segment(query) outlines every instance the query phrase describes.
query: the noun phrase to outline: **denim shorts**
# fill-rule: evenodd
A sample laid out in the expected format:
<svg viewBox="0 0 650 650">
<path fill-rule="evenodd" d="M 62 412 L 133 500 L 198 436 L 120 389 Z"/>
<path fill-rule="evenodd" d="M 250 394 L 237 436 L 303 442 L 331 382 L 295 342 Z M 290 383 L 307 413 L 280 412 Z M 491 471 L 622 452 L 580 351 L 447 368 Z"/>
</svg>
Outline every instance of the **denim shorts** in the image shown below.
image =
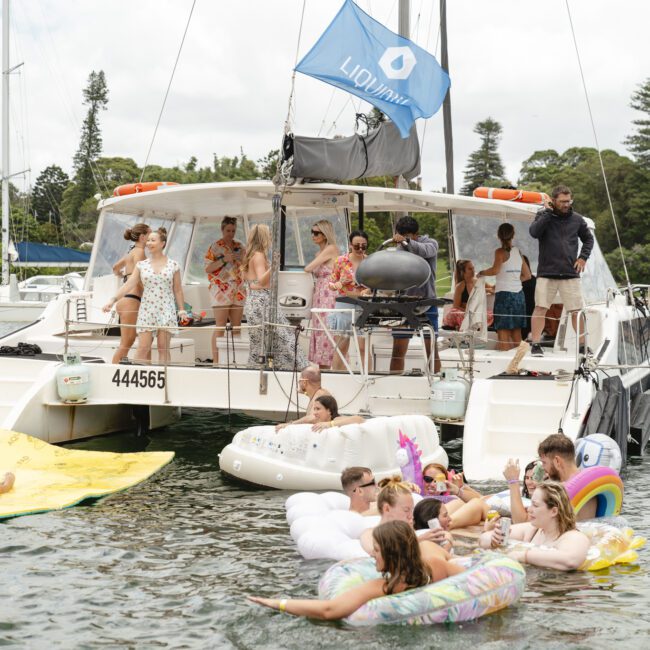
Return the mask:
<svg viewBox="0 0 650 650">
<path fill-rule="evenodd" d="M 345 309 L 345 312 L 331 313 L 328 316 L 328 326 L 334 335 L 350 334 L 352 330 L 352 314 L 350 310 L 355 309 L 355 319 L 361 312 L 361 310 L 347 303 L 336 301 L 335 306 L 336 309 Z"/>
<path fill-rule="evenodd" d="M 431 325 L 436 335 L 438 331 L 438 307 L 434 305 L 429 308 L 425 314 Z M 395 339 L 410 339 L 413 337 L 414 329 L 403 327 L 393 328 L 392 333 L 392 337 Z M 425 329 L 424 334 L 425 338 L 429 338 L 429 331 Z"/>
</svg>

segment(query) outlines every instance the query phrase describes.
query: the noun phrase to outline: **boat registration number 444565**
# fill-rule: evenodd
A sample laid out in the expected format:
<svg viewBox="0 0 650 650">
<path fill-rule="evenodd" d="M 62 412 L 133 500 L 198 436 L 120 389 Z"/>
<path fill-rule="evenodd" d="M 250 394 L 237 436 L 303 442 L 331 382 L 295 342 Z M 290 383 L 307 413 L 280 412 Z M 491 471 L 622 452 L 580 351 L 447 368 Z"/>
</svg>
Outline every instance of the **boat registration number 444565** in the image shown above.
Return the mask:
<svg viewBox="0 0 650 650">
<path fill-rule="evenodd" d="M 117 369 L 112 378 L 112 383 L 119 387 L 157 388 L 161 389 L 165 387 L 165 373 L 161 370 L 133 369 Z"/>
</svg>

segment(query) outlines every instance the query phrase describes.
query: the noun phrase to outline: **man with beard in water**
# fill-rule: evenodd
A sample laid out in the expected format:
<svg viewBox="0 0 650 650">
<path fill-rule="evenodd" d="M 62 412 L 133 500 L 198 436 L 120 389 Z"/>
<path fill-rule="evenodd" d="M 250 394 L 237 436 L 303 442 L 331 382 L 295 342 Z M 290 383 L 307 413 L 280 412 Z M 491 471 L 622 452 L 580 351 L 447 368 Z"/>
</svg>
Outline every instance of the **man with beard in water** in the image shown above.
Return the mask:
<svg viewBox="0 0 650 650">
<path fill-rule="evenodd" d="M 538 448 L 538 455 L 546 473 L 551 480 L 565 483 L 582 471 L 575 463 L 575 445 L 565 434 L 558 433 L 549 436 L 541 442 Z M 592 498 L 584 505 L 576 515 L 576 520 L 582 520 L 595 518 L 597 509 L 597 498 Z"/>
</svg>

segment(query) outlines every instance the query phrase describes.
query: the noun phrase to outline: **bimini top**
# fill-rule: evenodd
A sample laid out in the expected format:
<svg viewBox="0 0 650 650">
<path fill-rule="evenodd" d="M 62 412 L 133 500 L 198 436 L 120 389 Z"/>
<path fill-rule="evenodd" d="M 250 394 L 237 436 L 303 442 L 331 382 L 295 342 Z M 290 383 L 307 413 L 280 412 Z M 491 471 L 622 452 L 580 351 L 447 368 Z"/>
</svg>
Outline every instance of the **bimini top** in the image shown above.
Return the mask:
<svg viewBox="0 0 650 650">
<path fill-rule="evenodd" d="M 309 216 L 323 212 L 323 208 L 359 210 L 359 193 L 363 193 L 364 209 L 367 213 L 382 211 L 405 211 L 445 213 L 450 210 L 464 215 L 494 217 L 517 221 L 532 221 L 539 206 L 512 202 L 412 190 L 362 186 L 351 186 L 332 184 L 306 184 L 287 187 L 284 191 L 282 203 L 292 215 Z M 142 217 L 203 218 L 221 219 L 224 215 L 243 215 L 252 216 L 269 214 L 271 210 L 271 199 L 275 191 L 274 185 L 269 181 L 243 181 L 239 182 L 195 184 L 166 187 L 158 190 L 105 199 L 99 203 L 98 208 Z"/>
<path fill-rule="evenodd" d="M 17 266 L 26 266 L 41 267 L 45 266 L 64 267 L 70 266 L 83 268 L 88 266 L 90 259 L 90 253 L 68 248 L 40 243 L 28 242 L 20 242 L 15 245 L 18 253 L 18 260 L 12 263 Z"/>
</svg>

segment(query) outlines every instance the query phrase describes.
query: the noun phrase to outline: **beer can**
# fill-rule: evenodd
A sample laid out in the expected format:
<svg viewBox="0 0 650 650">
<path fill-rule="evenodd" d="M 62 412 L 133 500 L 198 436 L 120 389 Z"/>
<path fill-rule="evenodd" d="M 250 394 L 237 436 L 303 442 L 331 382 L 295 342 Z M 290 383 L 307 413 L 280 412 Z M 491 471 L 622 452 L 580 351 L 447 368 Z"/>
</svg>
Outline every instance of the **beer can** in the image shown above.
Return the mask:
<svg viewBox="0 0 650 650">
<path fill-rule="evenodd" d="M 508 541 L 509 534 L 511 525 L 511 517 L 502 517 L 499 522 L 500 527 L 503 537 L 502 545 L 506 545 Z"/>
</svg>

